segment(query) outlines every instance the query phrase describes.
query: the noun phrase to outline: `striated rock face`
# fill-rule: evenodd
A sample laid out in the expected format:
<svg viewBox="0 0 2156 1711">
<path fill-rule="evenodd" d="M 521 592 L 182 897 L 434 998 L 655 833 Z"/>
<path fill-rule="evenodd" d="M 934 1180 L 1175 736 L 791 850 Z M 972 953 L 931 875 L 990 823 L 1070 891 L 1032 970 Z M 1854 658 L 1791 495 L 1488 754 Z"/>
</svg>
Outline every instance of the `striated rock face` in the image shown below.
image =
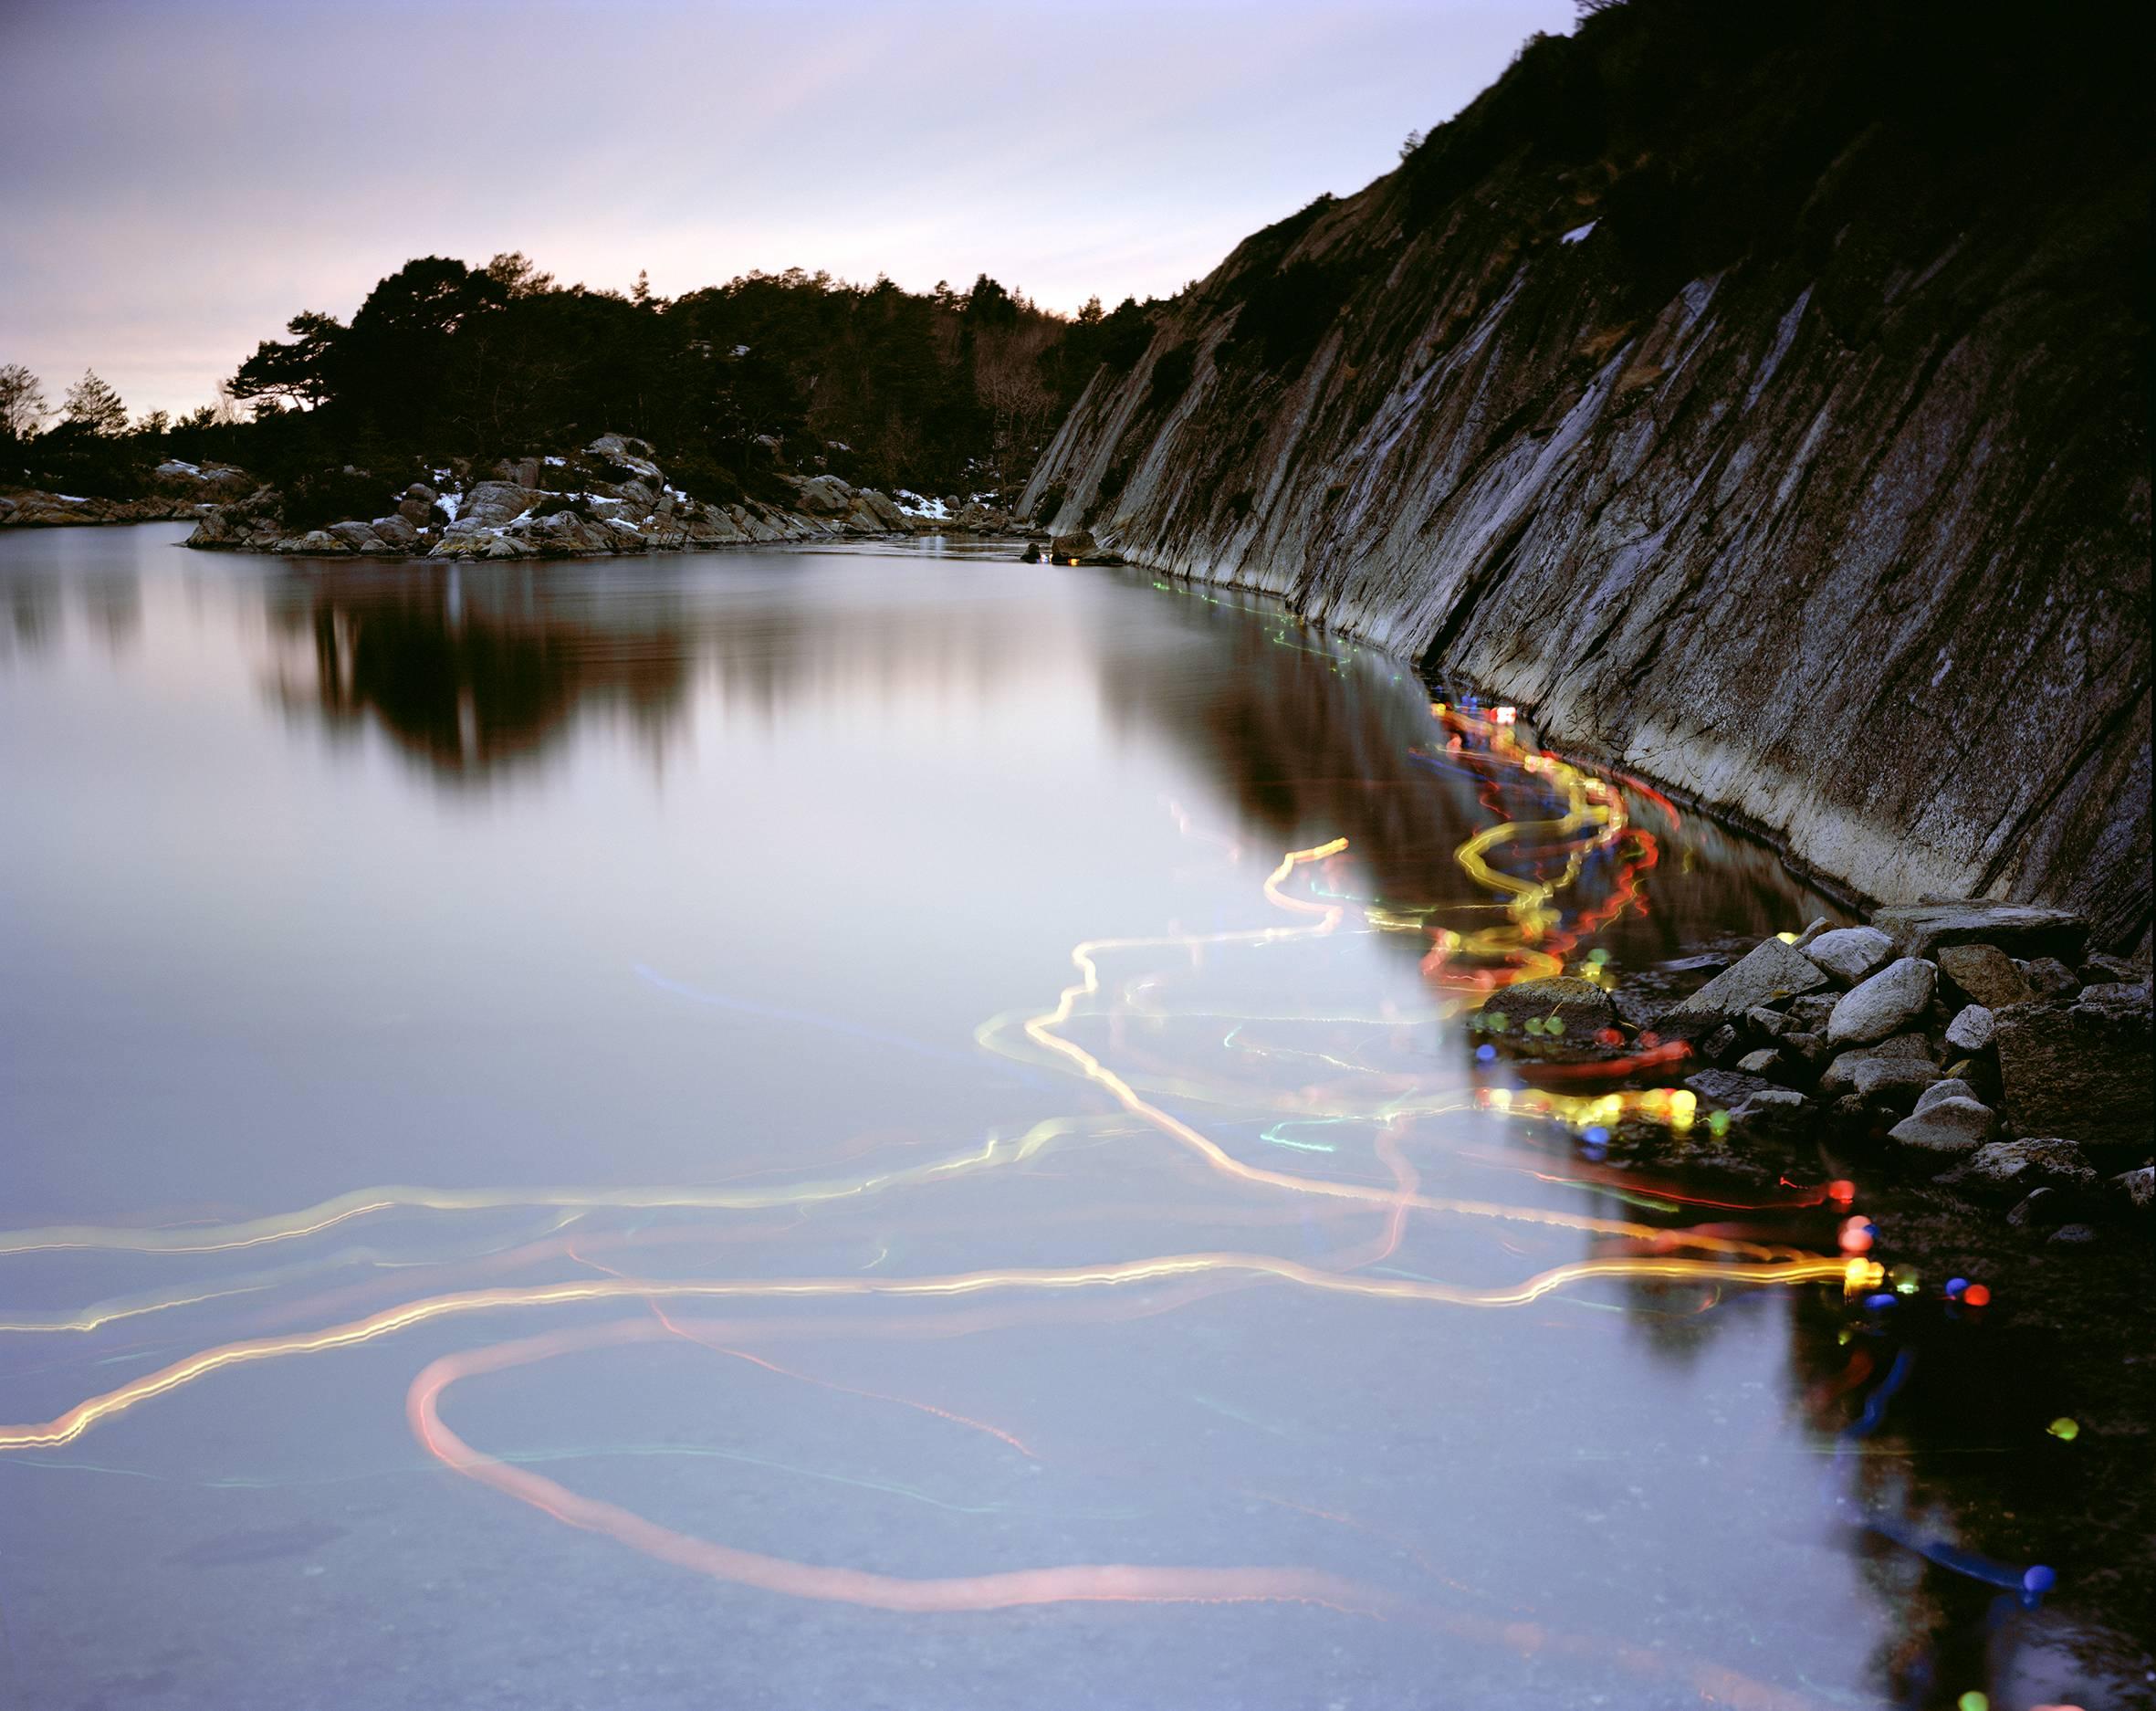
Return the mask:
<svg viewBox="0 0 2156 1711">
<path fill-rule="evenodd" d="M 2145 947 L 2151 915 L 2147 213 L 2151 174 L 2122 81 L 2104 53 L 2064 28 L 2048 48 L 1976 5 L 1950 20 L 1906 2 L 1865 8 L 1616 7 L 1530 47 L 1502 81 L 1390 176 L 1260 232 L 1158 316 L 1151 346 L 1128 372 L 1100 371 L 1031 476 L 1020 514 L 1167 572 L 1275 591 L 1298 609 L 1419 657 L 1433 673 L 1530 709 L 1545 738 L 1657 776 L 1758 826 L 1804 861 L 1889 903 L 1936 894 L 2066 905 L 2092 918 L 2101 944 Z"/>
</svg>

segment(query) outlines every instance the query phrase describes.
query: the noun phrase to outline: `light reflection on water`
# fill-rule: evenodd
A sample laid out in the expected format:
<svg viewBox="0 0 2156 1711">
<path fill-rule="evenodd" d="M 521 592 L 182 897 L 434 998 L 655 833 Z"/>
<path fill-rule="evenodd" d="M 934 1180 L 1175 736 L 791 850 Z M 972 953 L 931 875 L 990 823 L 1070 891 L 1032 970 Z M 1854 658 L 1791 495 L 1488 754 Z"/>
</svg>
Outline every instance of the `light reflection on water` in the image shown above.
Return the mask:
<svg viewBox="0 0 2156 1711">
<path fill-rule="evenodd" d="M 1451 1017 L 1477 971 L 1597 946 L 1635 967 L 1707 933 L 1793 929 L 1824 908 L 1763 852 L 1623 792 L 1599 821 L 1491 854 L 1495 866 L 1558 882 L 1552 920 L 1505 958 L 1470 945 L 1518 920 L 1454 858 L 1477 830 L 1562 810 L 1556 779 L 1456 758 L 1404 669 L 1237 597 L 964 553 L 807 551 L 460 572 L 203 559 L 145 528 L 0 540 L 11 629 L 0 666 L 0 740 L 13 807 L 0 834 L 5 1226 L 92 1226 L 0 1253 L 0 1415 L 68 1441 L 0 1457 L 11 1667 L 26 1704 L 964 1706 L 1875 1703 L 1925 1615 L 1913 1580 L 1860 1552 L 1821 1494 L 1839 1397 L 1807 1350 L 1834 1334 L 1805 1256 L 1833 1253 L 1831 1208 L 1661 1215 L 1587 1184 L 1565 1135 L 1492 1110 Z M 200 1371 L 185 1363 L 240 1338 L 268 1355 Z M 1691 1233 L 1659 1252 L 1637 1235 L 1642 1218 Z M 1081 989 L 1072 947 L 1105 939 Z"/>
</svg>

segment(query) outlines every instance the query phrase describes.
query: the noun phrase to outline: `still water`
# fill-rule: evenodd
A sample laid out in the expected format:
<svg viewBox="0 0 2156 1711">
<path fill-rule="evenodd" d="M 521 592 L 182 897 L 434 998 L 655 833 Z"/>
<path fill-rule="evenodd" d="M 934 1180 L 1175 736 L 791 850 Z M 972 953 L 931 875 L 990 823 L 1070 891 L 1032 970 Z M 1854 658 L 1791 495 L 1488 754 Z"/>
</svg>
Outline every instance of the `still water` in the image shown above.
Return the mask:
<svg viewBox="0 0 2156 1711">
<path fill-rule="evenodd" d="M 1526 733 L 1472 717 L 1441 724 L 1408 668 L 1255 604 L 1119 572 L 1015 565 L 982 550 L 799 551 L 461 572 L 203 557 L 152 527 L 0 537 L 0 1696 L 33 1706 L 1866 1706 L 1893 1703 L 1916 1585 L 1847 1523 L 1832 1206 L 1703 1209 L 1611 1189 L 1578 1113 L 1478 1062 L 1460 1013 L 1486 982 L 1526 968 L 1644 969 L 1706 935 L 1792 929 L 1829 908 L 1758 851 L 1638 792 L 1540 761 Z"/>
</svg>

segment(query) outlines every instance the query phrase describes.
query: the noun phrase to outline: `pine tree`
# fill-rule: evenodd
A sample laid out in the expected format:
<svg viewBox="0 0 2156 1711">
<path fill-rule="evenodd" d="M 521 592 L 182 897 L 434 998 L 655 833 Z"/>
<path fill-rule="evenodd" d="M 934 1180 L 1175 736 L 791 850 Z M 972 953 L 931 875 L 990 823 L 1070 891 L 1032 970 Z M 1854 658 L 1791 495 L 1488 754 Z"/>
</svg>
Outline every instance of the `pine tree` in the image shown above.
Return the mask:
<svg viewBox="0 0 2156 1711">
<path fill-rule="evenodd" d="M 129 425 L 127 410 L 120 396 L 110 385 L 95 374 L 94 371 L 86 371 L 83 379 L 68 390 L 64 400 L 63 414 L 66 420 L 100 436 L 116 436 L 125 434 Z"/>
<path fill-rule="evenodd" d="M 39 383 L 24 365 L 11 364 L 0 368 L 0 440 L 19 441 L 29 439 L 50 411 Z"/>
</svg>

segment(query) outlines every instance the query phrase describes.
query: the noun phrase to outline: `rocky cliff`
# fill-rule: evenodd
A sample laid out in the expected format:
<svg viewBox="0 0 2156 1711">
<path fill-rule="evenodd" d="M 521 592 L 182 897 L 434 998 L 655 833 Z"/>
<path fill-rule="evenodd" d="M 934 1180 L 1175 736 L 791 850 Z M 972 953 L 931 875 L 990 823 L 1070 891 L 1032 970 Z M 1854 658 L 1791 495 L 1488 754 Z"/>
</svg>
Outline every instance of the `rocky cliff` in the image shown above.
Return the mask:
<svg viewBox="0 0 2156 1711">
<path fill-rule="evenodd" d="M 1796 859 L 1879 900 L 1962 894 L 2064 904 L 2090 915 L 2104 943 L 2147 950 L 2151 920 L 2148 353 L 2150 164 L 2119 51 L 2063 15 L 2018 23 L 2003 6 L 1712 5 L 1634 0 L 1588 16 L 1573 37 L 1532 41 L 1502 80 L 1382 180 L 1261 231 L 1158 317 L 1150 347 L 1128 372 L 1099 371 L 1032 477 L 1019 510 L 1173 574 L 1270 589 L 1303 612 L 1418 656 L 1432 676 L 1526 705 L 1549 740 L 1651 773 L 1780 841 Z"/>
</svg>

